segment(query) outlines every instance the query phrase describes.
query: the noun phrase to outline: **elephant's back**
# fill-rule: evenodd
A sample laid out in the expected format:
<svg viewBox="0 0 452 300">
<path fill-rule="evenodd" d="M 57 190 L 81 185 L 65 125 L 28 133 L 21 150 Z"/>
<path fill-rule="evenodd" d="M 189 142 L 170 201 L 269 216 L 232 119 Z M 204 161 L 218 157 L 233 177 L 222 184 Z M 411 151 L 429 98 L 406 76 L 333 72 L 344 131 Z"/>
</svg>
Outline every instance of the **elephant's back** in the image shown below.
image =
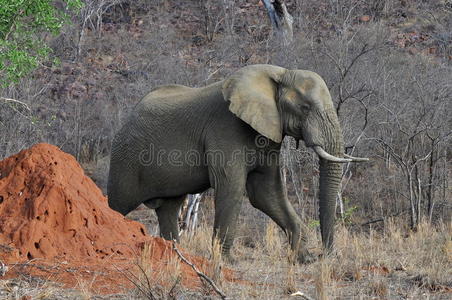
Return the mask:
<svg viewBox="0 0 452 300">
<path fill-rule="evenodd" d="M 199 88 L 194 88 L 177 84 L 158 86 L 153 89 L 145 96 L 142 99 L 136 106 L 136 110 L 141 111 L 145 110 L 151 112 L 153 111 L 164 110 L 168 113 L 177 114 L 177 111 L 183 111 L 191 108 L 197 110 L 202 109 L 202 106 L 206 107 L 210 104 L 208 103 L 216 100 L 223 99 L 221 91 L 222 82 L 218 82 L 208 86 Z"/>
<path fill-rule="evenodd" d="M 126 156 L 129 163 L 137 161 L 137 157 L 151 148 L 158 153 L 182 153 L 193 152 L 201 154 L 204 150 L 205 137 L 209 129 L 219 116 L 232 115 L 227 108 L 227 103 L 223 100 L 221 90 L 221 82 L 202 88 L 192 88 L 181 85 L 169 85 L 157 87 L 144 97 L 136 106 L 114 138 L 112 148 L 112 154 L 119 160 Z M 156 168 L 161 166 L 152 166 Z"/>
<path fill-rule="evenodd" d="M 143 98 L 115 136 L 112 146 L 110 177 L 110 186 L 118 185 L 117 181 L 122 181 L 127 178 L 136 183 L 141 201 L 158 197 L 172 197 L 203 190 L 209 187 L 209 177 L 202 158 L 204 154 L 204 132 L 207 113 L 202 111 L 202 104 L 198 95 L 191 96 L 195 89 L 179 86 L 174 90 L 170 87 L 166 86 L 152 92 Z"/>
<path fill-rule="evenodd" d="M 156 87 L 139 102 L 136 106 L 129 121 L 134 122 L 140 126 L 149 128 L 153 130 L 162 130 L 166 132 L 179 131 L 186 132 L 192 130 L 198 130 L 205 126 L 209 115 L 213 115 L 219 106 L 224 106 L 227 112 L 227 107 L 226 103 L 223 99 L 221 91 L 222 82 L 218 82 L 209 86 L 200 88 L 193 88 L 175 84 Z"/>
<path fill-rule="evenodd" d="M 179 94 L 189 93 L 196 90 L 196 88 L 193 88 L 182 85 L 176 84 L 169 84 L 171 85 L 166 85 L 158 86 L 151 90 L 151 91 L 148 95 L 143 98 L 148 98 L 152 99 L 153 98 L 162 98 L 167 97 L 176 96 Z"/>
</svg>

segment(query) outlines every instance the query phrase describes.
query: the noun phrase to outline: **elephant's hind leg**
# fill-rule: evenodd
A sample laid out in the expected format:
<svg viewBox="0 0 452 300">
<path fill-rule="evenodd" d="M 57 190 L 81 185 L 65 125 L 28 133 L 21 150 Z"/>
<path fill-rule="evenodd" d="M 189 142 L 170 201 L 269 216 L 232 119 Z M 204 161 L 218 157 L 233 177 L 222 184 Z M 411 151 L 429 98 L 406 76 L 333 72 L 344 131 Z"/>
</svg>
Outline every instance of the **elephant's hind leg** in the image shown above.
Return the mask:
<svg viewBox="0 0 452 300">
<path fill-rule="evenodd" d="M 143 203 L 147 206 L 151 208 L 155 208 L 156 213 L 158 218 L 160 231 L 160 236 L 168 240 L 179 240 L 179 232 L 178 219 L 180 208 L 182 205 L 186 196 L 186 195 L 172 198 L 162 198 L 149 200 Z"/>
</svg>

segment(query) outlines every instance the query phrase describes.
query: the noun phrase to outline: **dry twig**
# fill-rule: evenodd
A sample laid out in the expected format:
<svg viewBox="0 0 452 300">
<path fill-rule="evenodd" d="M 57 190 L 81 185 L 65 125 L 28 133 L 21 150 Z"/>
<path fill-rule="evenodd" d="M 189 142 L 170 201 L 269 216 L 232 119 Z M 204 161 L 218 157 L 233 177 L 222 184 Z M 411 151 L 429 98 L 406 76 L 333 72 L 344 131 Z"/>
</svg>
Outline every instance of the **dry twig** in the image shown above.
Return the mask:
<svg viewBox="0 0 452 300">
<path fill-rule="evenodd" d="M 203 273 L 192 263 L 185 258 L 176 246 L 176 242 L 174 240 L 173 242 L 173 249 L 184 263 L 188 264 L 197 274 L 201 279 L 203 279 L 208 282 L 218 295 L 223 299 L 227 299 L 226 295 L 220 290 L 213 280 Z"/>
<path fill-rule="evenodd" d="M 4 276 L 6 273 L 7 271 L 8 273 L 8 266 L 6 266 L 1 260 L 0 263 L 0 276 Z"/>
<path fill-rule="evenodd" d="M 149 277 L 146 273 L 144 269 L 137 263 L 136 265 L 139 269 L 141 273 L 143 273 L 146 281 L 144 284 L 141 279 L 132 272 L 128 270 L 122 270 L 115 265 L 114 266 L 118 272 L 122 274 L 125 278 L 135 286 L 140 293 L 149 299 L 153 300 L 154 299 L 159 299 L 161 295 L 159 294 L 158 287 L 153 288 L 150 282 Z"/>
<path fill-rule="evenodd" d="M 290 296 L 298 296 L 302 298 L 302 299 L 309 300 L 315 300 L 309 296 L 305 294 L 300 291 L 298 291 L 296 292 L 291 294 Z"/>
<path fill-rule="evenodd" d="M 19 100 L 13 99 L 12 98 L 0 97 L 0 101 L 1 100 L 7 103 L 10 102 L 10 103 L 14 103 L 18 104 L 22 106 L 29 111 L 30 111 L 30 110 L 29 106 L 25 103 Z"/>
</svg>

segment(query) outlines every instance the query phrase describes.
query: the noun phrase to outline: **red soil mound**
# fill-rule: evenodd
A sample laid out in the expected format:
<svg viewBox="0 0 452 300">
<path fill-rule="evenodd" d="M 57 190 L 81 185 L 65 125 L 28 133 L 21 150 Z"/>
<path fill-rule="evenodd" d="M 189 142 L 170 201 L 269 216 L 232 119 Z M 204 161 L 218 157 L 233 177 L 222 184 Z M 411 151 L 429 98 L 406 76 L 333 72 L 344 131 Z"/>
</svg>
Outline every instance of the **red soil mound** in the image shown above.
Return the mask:
<svg viewBox="0 0 452 300">
<path fill-rule="evenodd" d="M 148 265 L 152 266 L 154 273 L 165 272 L 170 262 L 178 259 L 169 242 L 158 238 L 147 236 L 143 225 L 127 219 L 119 213 L 109 208 L 106 198 L 92 180 L 86 176 L 74 157 L 49 144 L 38 144 L 0 162 L 0 260 L 9 263 L 11 271 L 5 276 L 13 277 L 21 273 L 27 273 L 33 276 L 49 278 L 49 269 L 53 281 L 59 281 L 70 287 L 76 286 L 80 281 L 80 276 L 92 283 L 94 291 L 110 293 L 131 286 L 124 273 L 130 274 L 136 267 L 137 257 L 143 259 L 142 249 L 146 242 L 152 249 L 146 260 Z M 188 265 L 181 263 L 182 283 L 191 286 L 200 284 L 196 275 Z M 208 266 L 204 259 L 183 254 L 203 270 Z"/>
<path fill-rule="evenodd" d="M 0 162 L 0 243 L 9 245 L 18 250 L 15 256 L 4 257 L 3 259 L 16 259 L 50 258 L 59 257 L 68 260 L 82 260 L 103 258 L 109 255 L 130 257 L 146 239 L 145 229 L 142 224 L 124 218 L 121 214 L 109 209 L 106 197 L 103 196 L 99 188 L 86 176 L 77 162 L 72 156 L 61 151 L 57 147 L 46 144 L 38 144 L 27 150 L 23 150 L 19 153 Z"/>
</svg>

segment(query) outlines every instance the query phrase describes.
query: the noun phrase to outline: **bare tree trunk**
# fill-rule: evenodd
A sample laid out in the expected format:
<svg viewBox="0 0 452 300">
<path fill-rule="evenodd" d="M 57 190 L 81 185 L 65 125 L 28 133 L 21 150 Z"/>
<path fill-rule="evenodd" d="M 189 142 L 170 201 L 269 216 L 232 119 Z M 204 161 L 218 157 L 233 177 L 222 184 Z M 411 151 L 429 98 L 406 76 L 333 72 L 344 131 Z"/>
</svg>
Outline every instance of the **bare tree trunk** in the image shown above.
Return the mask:
<svg viewBox="0 0 452 300">
<path fill-rule="evenodd" d="M 442 202 L 445 203 L 446 203 L 447 199 L 448 179 L 448 173 L 447 154 L 447 149 L 445 146 L 444 151 L 443 159 L 444 157 L 443 164 L 443 179 Z M 445 207 L 446 206 L 443 206 L 443 211 Z M 443 213 L 444 215 L 444 210 Z"/>
<path fill-rule="evenodd" d="M 198 219 L 198 213 L 199 207 L 201 200 L 202 196 L 201 194 L 197 194 L 197 202 L 196 200 L 194 205 L 193 212 L 193 213 L 191 225 L 189 229 L 190 232 L 193 233 L 196 227 Z"/>
<path fill-rule="evenodd" d="M 427 195 L 427 210 L 429 223 L 431 223 L 432 219 L 434 203 L 435 190 L 433 181 L 435 169 L 435 162 L 437 155 L 435 157 L 434 144 L 434 140 L 432 140 L 432 153 L 429 162 L 428 170 L 429 170 L 428 186 Z"/>
<path fill-rule="evenodd" d="M 285 4 L 280 0 L 274 0 L 273 2 L 269 0 L 262 0 L 262 2 L 266 8 L 273 27 L 276 31 L 283 39 L 283 43 L 286 45 L 290 44 L 293 40 L 293 17 L 289 13 Z"/>
<path fill-rule="evenodd" d="M 419 176 L 418 168 L 416 165 L 417 188 L 417 219 L 420 224 L 421 220 L 421 209 L 422 195 L 421 180 Z"/>
<path fill-rule="evenodd" d="M 201 200 L 202 196 L 202 194 L 196 194 L 192 195 L 188 195 L 188 203 L 187 205 L 185 214 L 183 219 L 184 221 L 183 229 L 188 230 L 189 234 L 193 233 L 197 223 L 198 215 L 199 204 Z"/>
<path fill-rule="evenodd" d="M 415 229 L 417 226 L 417 215 L 415 205 L 414 195 L 412 183 L 412 175 L 410 171 L 408 169 L 407 172 L 407 176 L 409 193 L 410 209 L 411 214 L 410 215 L 410 225 L 411 229 Z"/>
</svg>

